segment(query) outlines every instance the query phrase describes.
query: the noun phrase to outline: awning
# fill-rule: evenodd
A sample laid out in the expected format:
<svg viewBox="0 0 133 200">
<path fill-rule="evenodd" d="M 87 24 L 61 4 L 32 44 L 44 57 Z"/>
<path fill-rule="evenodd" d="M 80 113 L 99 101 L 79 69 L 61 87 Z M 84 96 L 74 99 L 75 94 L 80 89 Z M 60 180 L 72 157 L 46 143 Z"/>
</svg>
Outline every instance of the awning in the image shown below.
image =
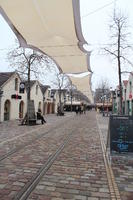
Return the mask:
<svg viewBox="0 0 133 200">
<path fill-rule="evenodd" d="M 46 54 L 54 60 L 59 68 L 61 68 L 64 73 L 78 73 L 83 72 L 90 71 L 89 60 L 90 52 L 84 50 L 83 45 L 87 43 L 84 38 L 82 34 L 80 16 L 80 0 L 18 0 L 0 0 L 0 11 L 3 16 L 8 23 L 11 28 L 16 35 L 22 47 L 30 47 L 34 49 L 38 49 Z"/>
<path fill-rule="evenodd" d="M 91 74 L 88 74 L 87 76 L 79 78 L 74 77 L 70 77 L 72 81 L 72 83 L 78 88 L 76 89 L 80 91 L 86 96 L 87 96 L 91 103 L 92 103 L 94 102 L 91 89 Z"/>
</svg>

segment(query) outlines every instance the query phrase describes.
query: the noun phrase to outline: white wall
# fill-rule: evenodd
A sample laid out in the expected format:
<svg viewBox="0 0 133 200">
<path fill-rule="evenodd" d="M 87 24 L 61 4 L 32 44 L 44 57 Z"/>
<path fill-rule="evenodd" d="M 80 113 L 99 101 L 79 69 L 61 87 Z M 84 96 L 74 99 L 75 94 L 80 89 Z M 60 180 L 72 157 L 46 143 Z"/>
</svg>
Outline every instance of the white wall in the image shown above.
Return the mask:
<svg viewBox="0 0 133 200">
<path fill-rule="evenodd" d="M 1 99 L 1 121 L 4 121 L 4 104 L 6 100 L 9 100 L 10 102 L 10 120 L 17 119 L 19 118 L 19 105 L 22 100 L 24 101 L 24 114 L 26 111 L 26 91 L 25 94 L 20 94 L 19 91 L 19 85 L 21 81 L 18 75 L 16 74 L 14 74 L 7 82 L 2 88 L 3 94 L 2 98 Z M 23 97 L 21 98 L 23 99 L 12 99 L 11 96 L 12 95 L 14 94 L 17 94 Z M 15 78 L 18 78 L 18 91 L 15 91 Z"/>
<path fill-rule="evenodd" d="M 31 88 L 31 100 L 34 100 L 35 110 L 36 113 L 38 110 L 39 102 L 41 102 L 41 111 L 43 111 L 43 95 L 41 89 L 39 85 L 39 83 L 37 80 L 35 83 Z M 38 84 L 38 92 L 36 95 L 36 87 Z"/>
<path fill-rule="evenodd" d="M 18 75 L 15 73 L 3 86 L 1 89 L 2 89 L 3 93 L 3 95 L 1 99 L 1 110 L 0 114 L 1 114 L 0 120 L 3 121 L 4 121 L 4 104 L 6 100 L 9 100 L 10 102 L 10 116 L 9 120 L 19 119 L 19 105 L 22 100 L 24 103 L 24 111 L 23 118 L 27 110 L 27 93 L 25 88 L 25 94 L 19 93 L 19 86 L 21 81 Z M 45 95 L 45 101 L 43 102 L 43 94 L 38 81 L 35 81 L 34 85 L 31 88 L 31 100 L 34 100 L 35 110 L 36 113 L 38 110 L 39 102 L 41 102 L 41 109 L 43 113 L 43 103 L 52 103 L 53 102 L 52 98 L 48 96 L 48 89 L 46 90 Z M 12 96 L 13 94 L 17 94 L 21 96 L 23 98 L 19 99 L 15 99 L 11 98 L 11 94 Z M 18 78 L 18 91 L 15 91 L 15 78 Z M 38 92 L 36 95 L 36 85 L 38 85 Z M 47 107 L 46 110 L 47 112 Z"/>
</svg>

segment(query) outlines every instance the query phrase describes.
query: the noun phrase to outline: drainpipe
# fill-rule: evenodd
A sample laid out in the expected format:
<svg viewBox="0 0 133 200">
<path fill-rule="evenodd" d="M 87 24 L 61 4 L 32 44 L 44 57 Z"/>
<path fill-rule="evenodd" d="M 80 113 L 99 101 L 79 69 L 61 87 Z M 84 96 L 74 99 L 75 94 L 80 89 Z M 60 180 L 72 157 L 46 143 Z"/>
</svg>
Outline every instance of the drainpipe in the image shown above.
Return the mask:
<svg viewBox="0 0 133 200">
<path fill-rule="evenodd" d="M 130 83 L 130 88 L 129 101 L 129 115 L 132 115 L 132 89 L 131 91 L 132 86 L 132 82 L 130 80 L 129 85 Z"/>
<path fill-rule="evenodd" d="M 45 115 L 45 102 L 44 104 L 45 100 L 45 96 L 43 96 L 43 115 Z"/>
<path fill-rule="evenodd" d="M 125 114 L 127 114 L 127 110 L 126 105 L 127 107 L 126 102 L 127 104 L 126 100 L 127 102 L 126 97 L 126 89 L 124 90 L 125 94 L 125 110 L 123 114 L 127 115 Z"/>
<path fill-rule="evenodd" d="M 2 92 L 0 88 L 0 124 L 1 122 L 1 113 L 2 115 L 1 110 L 1 100 L 3 92 L 3 90 Z"/>
</svg>

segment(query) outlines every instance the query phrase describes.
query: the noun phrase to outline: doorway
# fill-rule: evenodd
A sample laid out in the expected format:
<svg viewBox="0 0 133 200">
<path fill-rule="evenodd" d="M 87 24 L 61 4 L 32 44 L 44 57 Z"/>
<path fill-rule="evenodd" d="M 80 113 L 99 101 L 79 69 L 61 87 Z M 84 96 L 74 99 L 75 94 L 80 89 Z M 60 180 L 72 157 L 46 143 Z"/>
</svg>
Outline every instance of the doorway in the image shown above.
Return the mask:
<svg viewBox="0 0 133 200">
<path fill-rule="evenodd" d="M 6 121 L 10 120 L 10 108 L 11 104 L 9 100 L 6 100 L 4 104 L 4 121 Z"/>
<path fill-rule="evenodd" d="M 24 102 L 22 100 L 19 105 L 19 118 L 23 118 L 24 114 Z"/>
</svg>

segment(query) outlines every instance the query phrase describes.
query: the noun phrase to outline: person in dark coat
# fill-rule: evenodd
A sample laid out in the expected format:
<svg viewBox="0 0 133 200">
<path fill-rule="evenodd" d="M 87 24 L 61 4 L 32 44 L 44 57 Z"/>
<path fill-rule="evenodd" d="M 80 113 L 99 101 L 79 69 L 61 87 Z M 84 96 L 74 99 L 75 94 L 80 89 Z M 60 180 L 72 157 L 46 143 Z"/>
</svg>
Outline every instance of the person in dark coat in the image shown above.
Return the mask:
<svg viewBox="0 0 133 200">
<path fill-rule="evenodd" d="M 42 115 L 41 110 L 42 109 L 38 109 L 37 115 L 37 119 L 40 119 L 42 124 L 46 123 L 46 121 Z"/>
<path fill-rule="evenodd" d="M 81 115 L 81 106 L 78 106 L 78 111 Z"/>
<path fill-rule="evenodd" d="M 76 106 L 75 111 L 77 115 L 78 113 L 78 106 Z"/>
</svg>

